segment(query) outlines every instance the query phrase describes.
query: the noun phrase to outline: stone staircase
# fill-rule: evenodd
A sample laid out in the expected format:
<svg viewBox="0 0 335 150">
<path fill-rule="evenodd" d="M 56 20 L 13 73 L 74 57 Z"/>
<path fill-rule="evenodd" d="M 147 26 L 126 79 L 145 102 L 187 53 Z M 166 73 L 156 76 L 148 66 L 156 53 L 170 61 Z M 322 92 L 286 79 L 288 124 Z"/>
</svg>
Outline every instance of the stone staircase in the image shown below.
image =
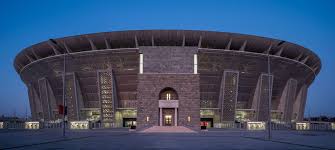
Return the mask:
<svg viewBox="0 0 335 150">
<path fill-rule="evenodd" d="M 190 129 L 183 126 L 154 126 L 149 128 L 148 128 L 138 132 L 142 133 L 198 133 L 195 131 Z"/>
</svg>

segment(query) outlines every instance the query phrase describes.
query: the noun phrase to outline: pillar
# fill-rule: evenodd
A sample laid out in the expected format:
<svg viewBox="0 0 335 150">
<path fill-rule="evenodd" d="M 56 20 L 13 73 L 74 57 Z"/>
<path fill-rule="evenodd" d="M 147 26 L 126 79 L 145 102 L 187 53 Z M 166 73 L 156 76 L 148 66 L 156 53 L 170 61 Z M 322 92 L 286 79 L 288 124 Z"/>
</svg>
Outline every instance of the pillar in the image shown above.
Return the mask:
<svg viewBox="0 0 335 150">
<path fill-rule="evenodd" d="M 162 126 L 162 108 L 159 108 L 160 118 L 160 124 L 158 125 Z"/>
<path fill-rule="evenodd" d="M 268 112 L 269 106 L 269 96 L 272 97 L 273 78 L 273 75 L 268 76 L 270 75 L 264 73 L 260 75 L 258 80 L 254 94 L 254 95 L 251 108 L 255 110 L 256 111 L 255 118 L 256 121 L 267 121 L 269 116 Z M 270 79 L 270 88 L 269 85 L 269 77 Z M 270 94 L 269 92 L 270 89 Z"/>
<path fill-rule="evenodd" d="M 175 108 L 175 112 L 174 123 L 176 127 L 177 125 L 177 108 Z"/>
</svg>

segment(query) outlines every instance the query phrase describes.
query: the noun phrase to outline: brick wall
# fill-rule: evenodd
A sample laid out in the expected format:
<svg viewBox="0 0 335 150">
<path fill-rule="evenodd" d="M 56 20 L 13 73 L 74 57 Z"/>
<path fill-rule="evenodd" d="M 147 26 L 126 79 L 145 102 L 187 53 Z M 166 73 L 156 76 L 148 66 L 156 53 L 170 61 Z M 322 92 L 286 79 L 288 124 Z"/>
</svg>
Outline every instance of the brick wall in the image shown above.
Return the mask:
<svg viewBox="0 0 335 150">
<path fill-rule="evenodd" d="M 179 98 L 178 119 L 178 125 L 188 127 L 194 129 L 199 129 L 200 121 L 200 104 L 199 81 L 199 75 L 195 74 L 140 74 L 138 77 L 138 90 L 137 123 L 138 128 L 144 128 L 152 126 L 159 126 L 159 110 L 158 105 L 159 95 L 160 91 L 166 87 L 170 87 L 176 90 Z M 188 122 L 188 116 L 192 117 L 191 118 L 190 122 Z M 150 118 L 148 122 L 146 120 L 147 115 Z"/>
</svg>

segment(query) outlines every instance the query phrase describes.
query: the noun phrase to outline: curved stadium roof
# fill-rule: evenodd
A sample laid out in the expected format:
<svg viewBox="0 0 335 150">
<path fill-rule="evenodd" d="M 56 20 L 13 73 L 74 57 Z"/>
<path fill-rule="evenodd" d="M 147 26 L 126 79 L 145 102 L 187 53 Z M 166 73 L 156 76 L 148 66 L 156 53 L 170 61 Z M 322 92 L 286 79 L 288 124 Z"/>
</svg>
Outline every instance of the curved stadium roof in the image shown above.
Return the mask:
<svg viewBox="0 0 335 150">
<path fill-rule="evenodd" d="M 16 57 L 13 65 L 18 73 L 25 68 L 24 67 L 35 61 L 52 56 L 64 54 L 66 51 L 70 53 L 108 49 L 131 48 L 136 48 L 140 46 L 187 46 L 212 49 L 239 50 L 255 53 L 263 53 L 283 57 L 301 62 L 309 67 L 317 74 L 321 68 L 321 62 L 319 58 L 315 53 L 308 49 L 296 44 L 280 40 L 250 35 L 223 32 L 207 31 L 181 30 L 132 30 L 128 31 L 118 31 L 79 35 L 54 39 L 59 44 L 55 44 L 49 40 L 33 45 L 22 50 Z"/>
</svg>

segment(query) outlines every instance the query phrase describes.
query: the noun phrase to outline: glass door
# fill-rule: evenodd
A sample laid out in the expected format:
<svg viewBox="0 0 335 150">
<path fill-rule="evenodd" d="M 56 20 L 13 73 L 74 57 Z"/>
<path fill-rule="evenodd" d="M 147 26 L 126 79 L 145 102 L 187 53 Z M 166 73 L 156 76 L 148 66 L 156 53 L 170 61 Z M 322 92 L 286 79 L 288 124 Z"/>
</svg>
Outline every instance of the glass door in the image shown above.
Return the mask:
<svg viewBox="0 0 335 150">
<path fill-rule="evenodd" d="M 165 115 L 164 118 L 164 125 L 167 126 L 171 126 L 172 124 L 172 115 Z"/>
</svg>

